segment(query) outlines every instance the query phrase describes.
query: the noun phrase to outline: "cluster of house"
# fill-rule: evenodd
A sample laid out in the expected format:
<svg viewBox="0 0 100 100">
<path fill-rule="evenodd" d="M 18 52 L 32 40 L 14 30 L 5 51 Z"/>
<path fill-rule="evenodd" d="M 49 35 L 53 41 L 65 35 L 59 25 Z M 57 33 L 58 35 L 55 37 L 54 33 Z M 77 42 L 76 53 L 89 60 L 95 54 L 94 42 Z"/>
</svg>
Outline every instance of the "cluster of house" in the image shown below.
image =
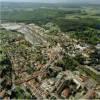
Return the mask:
<svg viewBox="0 0 100 100">
<path fill-rule="evenodd" d="M 62 68 L 55 66 L 54 67 L 55 62 L 60 60 L 61 58 L 62 60 L 62 54 L 64 51 L 64 50 L 59 42 L 57 45 L 50 48 L 46 47 L 48 48 L 42 50 L 42 53 L 46 59 L 47 56 L 47 64 L 42 64 L 35 62 L 34 66 L 42 68 L 39 68 L 44 70 L 40 70 L 40 72 L 33 75 L 32 73 L 32 79 L 38 79 L 39 82 L 37 82 L 38 85 L 33 84 L 31 81 L 27 82 L 25 82 L 26 86 L 29 86 L 34 95 L 39 99 L 43 98 L 47 98 L 66 99 L 66 98 L 73 99 L 77 99 L 81 98 L 85 99 L 98 98 L 100 97 L 100 92 L 99 94 L 100 89 L 100 85 L 97 84 L 97 82 L 86 75 L 81 74 L 79 71 L 75 71 L 73 72 L 68 70 L 64 71 L 62 71 Z M 9 24 L 2 24 L 2 27 L 8 30 L 16 30 L 19 32 L 23 33 L 25 36 L 27 41 L 28 41 L 32 44 L 37 43 L 41 43 L 41 41 L 46 43 L 46 42 L 43 35 L 42 33 L 44 30 L 39 27 L 34 25 L 35 24 L 24 25 L 23 23 L 19 24 L 7 23 Z M 30 76 L 26 73 L 25 73 L 28 63 L 29 62 L 25 62 L 27 58 L 31 64 L 32 66 L 34 62 L 32 61 L 31 56 L 32 55 L 31 48 L 25 48 L 25 50 L 28 52 L 24 52 L 25 56 L 25 57 L 22 56 L 21 58 L 20 53 L 23 53 L 24 49 L 20 49 L 22 50 L 20 51 L 12 52 L 12 49 L 10 53 L 9 51 L 9 56 L 12 56 L 11 61 L 14 67 L 14 69 L 20 77 L 21 79 L 25 79 L 24 81 L 31 80 Z M 68 52 L 65 52 L 70 56 L 75 57 L 76 53 L 82 53 L 83 56 L 87 58 L 89 58 L 89 53 L 92 52 L 88 45 L 82 45 L 75 43 L 74 42 L 71 46 L 71 43 L 66 42 L 66 48 Z M 25 42 L 20 40 L 16 41 L 16 44 L 19 46 L 19 41 L 23 42 Z M 99 50 L 100 45 L 98 45 L 95 47 Z M 90 71 L 94 72 L 96 71 L 92 70 Z M 46 78 L 48 74 L 49 78 Z M 22 81 L 23 85 L 25 83 Z M 17 49 L 20 50 L 19 48 Z M 91 69 L 93 68 L 88 68 Z M 53 75 L 56 74 L 58 75 Z M 26 78 L 28 78 L 29 76 L 29 79 Z M 45 77 L 44 79 L 42 78 Z M 53 70 L 53 74 L 52 72 Z M 35 33 L 37 34 L 34 34 Z M 26 77 L 25 76 L 26 74 Z"/>
<path fill-rule="evenodd" d="M 100 96 L 99 91 L 95 91 L 97 86 L 97 83 L 92 79 L 91 79 L 85 75 L 80 75 L 80 73 L 78 71 L 74 72 L 72 72 L 68 70 L 67 71 L 63 71 L 61 72 L 55 77 L 43 80 L 41 86 L 40 86 L 44 91 L 49 93 L 50 97 L 50 98 L 54 97 L 58 99 L 63 99 L 61 98 L 68 99 L 66 98 L 73 99 L 80 99 L 78 98 L 88 99 L 96 97 L 98 98 Z"/>
</svg>

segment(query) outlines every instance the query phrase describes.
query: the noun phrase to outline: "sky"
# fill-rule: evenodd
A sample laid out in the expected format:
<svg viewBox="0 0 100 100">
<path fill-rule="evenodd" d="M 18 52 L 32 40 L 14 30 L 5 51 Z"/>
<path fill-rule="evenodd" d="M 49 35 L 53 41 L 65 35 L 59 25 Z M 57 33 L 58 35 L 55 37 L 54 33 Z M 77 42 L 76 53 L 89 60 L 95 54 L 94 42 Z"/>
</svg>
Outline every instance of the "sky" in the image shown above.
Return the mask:
<svg viewBox="0 0 100 100">
<path fill-rule="evenodd" d="M 0 0 L 1 1 L 14 2 L 39 2 L 43 3 L 41 2 L 46 3 L 58 3 L 62 2 L 71 3 L 79 3 L 77 2 L 82 3 L 86 2 L 91 3 L 98 3 L 96 4 L 100 3 L 100 0 Z"/>
</svg>

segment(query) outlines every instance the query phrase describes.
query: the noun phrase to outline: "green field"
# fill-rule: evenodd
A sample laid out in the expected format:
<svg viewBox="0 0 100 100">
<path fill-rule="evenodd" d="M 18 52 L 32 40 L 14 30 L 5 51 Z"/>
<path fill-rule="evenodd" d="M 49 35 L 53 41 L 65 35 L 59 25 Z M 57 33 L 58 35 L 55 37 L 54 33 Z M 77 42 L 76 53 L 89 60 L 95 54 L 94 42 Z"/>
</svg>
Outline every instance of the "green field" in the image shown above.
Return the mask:
<svg viewBox="0 0 100 100">
<path fill-rule="evenodd" d="M 77 5 L 70 4 L 72 5 L 64 4 L 41 4 L 43 3 L 38 4 L 34 4 L 26 3 L 21 6 L 23 4 L 15 3 L 12 6 L 12 3 L 5 3 L 7 4 L 2 4 L 1 15 L 1 20 L 5 22 L 23 22 L 27 24 L 28 23 L 34 23 L 38 25 L 43 27 L 45 25 L 50 22 L 51 24 L 51 22 L 57 25 L 61 30 L 61 31 L 66 33 L 67 32 L 71 34 L 69 35 L 76 37 L 78 40 L 79 38 L 89 43 L 96 44 L 100 42 L 99 36 L 100 38 L 100 6 L 98 5 L 90 5 L 84 4 L 80 5 L 76 4 Z M 87 39 L 87 36 L 88 33 L 92 35 L 88 35 L 89 36 Z M 92 33 L 91 31 L 92 29 Z"/>
</svg>

